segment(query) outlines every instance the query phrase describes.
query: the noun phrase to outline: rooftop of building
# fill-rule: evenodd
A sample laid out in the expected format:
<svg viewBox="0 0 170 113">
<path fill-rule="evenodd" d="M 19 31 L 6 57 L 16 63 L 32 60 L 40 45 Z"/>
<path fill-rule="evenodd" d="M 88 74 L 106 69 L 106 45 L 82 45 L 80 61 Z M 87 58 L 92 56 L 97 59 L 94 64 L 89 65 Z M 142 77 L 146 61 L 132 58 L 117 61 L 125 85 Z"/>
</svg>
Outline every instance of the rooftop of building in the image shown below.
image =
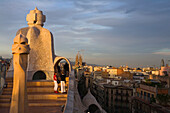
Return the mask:
<svg viewBox="0 0 170 113">
<path fill-rule="evenodd" d="M 103 84 L 104 87 L 109 88 L 115 89 L 118 88 L 123 89 L 132 90 L 132 88 L 124 85 L 119 85 L 107 84 Z"/>
<path fill-rule="evenodd" d="M 167 83 L 166 82 L 162 82 L 158 80 L 148 79 L 146 79 L 142 81 L 141 84 L 154 87 L 161 88 L 165 88 Z"/>
</svg>

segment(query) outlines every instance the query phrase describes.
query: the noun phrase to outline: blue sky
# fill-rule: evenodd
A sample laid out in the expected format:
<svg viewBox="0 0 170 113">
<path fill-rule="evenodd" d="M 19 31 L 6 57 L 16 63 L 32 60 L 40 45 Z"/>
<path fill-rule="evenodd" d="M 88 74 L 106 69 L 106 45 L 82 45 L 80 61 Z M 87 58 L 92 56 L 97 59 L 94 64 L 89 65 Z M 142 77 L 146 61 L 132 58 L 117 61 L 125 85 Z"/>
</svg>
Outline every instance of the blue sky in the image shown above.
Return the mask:
<svg viewBox="0 0 170 113">
<path fill-rule="evenodd" d="M 84 50 L 82 52 L 84 60 L 88 63 L 92 63 L 96 64 L 117 66 L 124 65 L 128 65 L 132 67 L 144 66 L 159 66 L 162 58 L 165 59 L 166 64 L 170 58 L 170 0 L 28 0 L 0 0 L 0 55 L 4 57 L 11 57 L 11 46 L 16 33 L 18 29 L 22 28 L 27 26 L 26 15 L 37 6 L 40 11 L 41 9 L 46 16 L 47 17 L 44 27 L 51 31 L 54 37 L 55 51 L 56 55 L 63 56 L 69 58 L 73 58 L 70 60 L 74 60 L 76 55 L 77 51 Z"/>
</svg>

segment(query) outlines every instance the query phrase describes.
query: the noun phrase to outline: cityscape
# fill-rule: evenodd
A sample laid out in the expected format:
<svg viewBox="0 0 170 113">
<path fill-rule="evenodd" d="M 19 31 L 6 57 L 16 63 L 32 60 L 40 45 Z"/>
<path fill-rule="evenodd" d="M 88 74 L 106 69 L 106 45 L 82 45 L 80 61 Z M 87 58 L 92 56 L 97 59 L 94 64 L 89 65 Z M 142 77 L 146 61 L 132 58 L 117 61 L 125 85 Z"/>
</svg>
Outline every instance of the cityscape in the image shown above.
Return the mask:
<svg viewBox="0 0 170 113">
<path fill-rule="evenodd" d="M 170 2 L 166 0 L 159 1 L 151 0 L 136 1 L 132 0 L 123 1 L 113 0 L 96 0 L 92 1 L 88 0 L 69 0 L 57 1 L 53 0 L 33 1 L 33 0 L 21 2 L 22 0 L 10 1 L 0 1 L 1 16 L 0 21 L 0 76 L 0 113 L 91 113 L 170 113 L 170 39 L 169 10 Z"/>
</svg>

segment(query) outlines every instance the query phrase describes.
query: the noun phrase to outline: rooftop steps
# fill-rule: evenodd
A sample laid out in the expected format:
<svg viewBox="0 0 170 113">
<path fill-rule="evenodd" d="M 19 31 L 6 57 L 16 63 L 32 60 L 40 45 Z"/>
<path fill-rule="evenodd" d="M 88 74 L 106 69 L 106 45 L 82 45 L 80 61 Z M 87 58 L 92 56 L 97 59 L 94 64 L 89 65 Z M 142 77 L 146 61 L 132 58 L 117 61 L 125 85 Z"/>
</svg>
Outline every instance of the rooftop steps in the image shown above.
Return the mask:
<svg viewBox="0 0 170 113">
<path fill-rule="evenodd" d="M 28 103 L 29 109 L 33 111 L 32 113 L 40 113 L 38 112 L 44 113 L 49 113 L 44 111 L 47 111 L 43 108 L 49 109 L 55 109 L 55 110 L 59 109 L 58 112 L 61 112 L 61 106 L 65 104 L 67 99 L 67 94 L 63 94 L 59 93 L 58 94 L 54 93 L 54 83 L 53 81 L 49 81 L 44 80 L 40 81 L 27 81 L 27 85 Z M 9 108 L 10 108 L 12 94 L 13 84 L 13 79 L 11 78 L 6 78 L 6 88 L 3 89 L 2 95 L 0 95 L 0 112 L 7 113 L 9 112 Z M 67 90 L 68 82 L 68 77 L 66 80 L 66 88 Z M 59 83 L 58 89 L 60 90 L 61 85 Z M 38 111 L 37 108 L 42 108 Z M 43 111 L 41 110 L 44 109 Z"/>
</svg>

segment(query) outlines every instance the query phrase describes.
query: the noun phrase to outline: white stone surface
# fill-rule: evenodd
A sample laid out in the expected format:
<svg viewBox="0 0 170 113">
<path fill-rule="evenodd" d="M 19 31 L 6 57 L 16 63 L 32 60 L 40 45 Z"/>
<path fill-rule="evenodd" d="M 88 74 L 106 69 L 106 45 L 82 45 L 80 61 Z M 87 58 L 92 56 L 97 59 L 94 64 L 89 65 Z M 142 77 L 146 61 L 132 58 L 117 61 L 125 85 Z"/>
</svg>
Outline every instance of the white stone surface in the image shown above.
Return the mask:
<svg viewBox="0 0 170 113">
<path fill-rule="evenodd" d="M 30 45 L 31 51 L 30 49 L 30 53 L 28 56 L 28 61 L 27 76 L 27 80 L 32 80 L 34 74 L 38 71 L 42 71 L 46 74 L 46 78 L 47 80 L 51 80 L 53 79 L 54 69 L 54 65 L 59 61 L 62 59 L 66 60 L 69 65 L 69 69 L 71 70 L 71 64 L 69 60 L 67 58 L 63 57 L 56 57 L 54 53 L 53 35 L 52 34 L 50 31 L 44 28 L 43 27 L 44 23 L 46 19 L 45 15 L 42 14 L 44 13 L 36 8 L 35 9 L 30 11 L 30 12 L 27 16 L 26 21 L 27 19 L 29 27 L 19 29 L 17 33 L 15 34 L 17 35 L 20 33 L 25 36 L 26 36 L 28 40 L 28 44 Z M 13 73 L 13 64 L 11 64 L 10 68 L 7 74 L 7 77 L 12 77 Z M 54 60 L 55 58 L 55 62 Z"/>
<path fill-rule="evenodd" d="M 46 78 L 47 80 L 52 79 L 52 77 L 54 73 L 54 62 L 53 64 L 54 58 L 54 50 L 53 37 L 52 33 L 48 30 L 42 27 L 44 22 L 45 22 L 45 15 L 43 15 L 42 11 L 41 11 L 36 8 L 35 9 L 30 11 L 31 12 L 27 15 L 27 19 L 29 27 L 23 28 L 22 28 L 15 34 L 17 35 L 20 33 L 25 36 L 26 36 L 28 40 L 28 44 L 29 44 L 31 49 L 28 58 L 27 78 L 28 80 L 32 80 L 34 73 L 36 73 L 38 71 L 42 71 L 46 74 Z M 13 70 L 12 65 L 11 66 L 7 76 L 10 77 L 13 72 Z"/>
<path fill-rule="evenodd" d="M 28 110 L 28 99 L 27 94 L 26 77 L 26 72 L 27 66 L 28 56 L 30 49 L 28 43 L 28 41 L 26 37 L 20 33 L 14 38 L 14 44 L 12 46 L 13 61 L 14 67 L 13 87 L 12 94 L 10 109 L 10 113 L 29 113 Z"/>
<path fill-rule="evenodd" d="M 83 105 L 87 107 L 87 109 L 90 105 L 94 104 L 99 108 L 102 113 L 106 113 L 101 107 L 98 103 L 94 96 L 91 94 L 90 89 L 89 89 L 87 94 L 86 95 L 83 99 L 82 101 Z"/>
</svg>

